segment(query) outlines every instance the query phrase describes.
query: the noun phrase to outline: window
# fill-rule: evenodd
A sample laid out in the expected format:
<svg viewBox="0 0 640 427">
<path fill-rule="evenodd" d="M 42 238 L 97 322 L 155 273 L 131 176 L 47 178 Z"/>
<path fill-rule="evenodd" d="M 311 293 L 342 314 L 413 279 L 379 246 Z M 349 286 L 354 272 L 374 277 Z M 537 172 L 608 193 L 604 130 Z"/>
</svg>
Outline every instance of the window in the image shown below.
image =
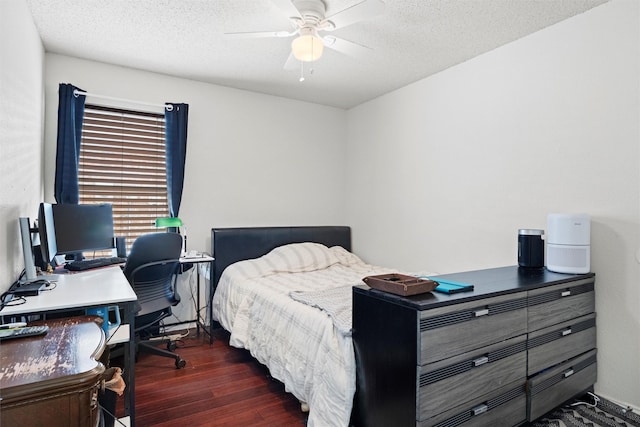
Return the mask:
<svg viewBox="0 0 640 427">
<path fill-rule="evenodd" d="M 79 188 L 81 204 L 111 203 L 113 208 L 115 236 L 125 236 L 128 249 L 138 235 L 156 231 L 154 224 L 156 218 L 168 216 L 165 143 L 165 120 L 162 114 L 147 113 L 86 104 L 84 116 L 79 163 Z"/>
</svg>

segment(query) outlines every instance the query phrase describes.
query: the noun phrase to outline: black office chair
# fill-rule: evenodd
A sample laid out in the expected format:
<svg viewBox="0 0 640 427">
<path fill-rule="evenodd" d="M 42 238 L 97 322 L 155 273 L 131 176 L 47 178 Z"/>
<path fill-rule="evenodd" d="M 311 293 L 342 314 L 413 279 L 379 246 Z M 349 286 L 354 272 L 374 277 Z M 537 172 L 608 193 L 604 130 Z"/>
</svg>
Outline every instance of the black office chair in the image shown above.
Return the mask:
<svg viewBox="0 0 640 427">
<path fill-rule="evenodd" d="M 136 351 L 142 351 L 175 359 L 176 368 L 180 369 L 186 366 L 186 361 L 170 350 L 175 349 L 175 343 L 165 340 L 150 340 L 153 336 L 158 336 L 160 322 L 172 314 L 171 307 L 179 304 L 180 298 L 176 291 L 177 274 L 180 267 L 179 259 L 182 247 L 182 237 L 176 233 L 150 233 L 138 237 L 133 243 L 124 268 L 124 273 L 135 292 L 138 299 L 134 329 L 136 336 Z M 167 351 L 156 346 L 162 343 L 167 344 Z"/>
</svg>

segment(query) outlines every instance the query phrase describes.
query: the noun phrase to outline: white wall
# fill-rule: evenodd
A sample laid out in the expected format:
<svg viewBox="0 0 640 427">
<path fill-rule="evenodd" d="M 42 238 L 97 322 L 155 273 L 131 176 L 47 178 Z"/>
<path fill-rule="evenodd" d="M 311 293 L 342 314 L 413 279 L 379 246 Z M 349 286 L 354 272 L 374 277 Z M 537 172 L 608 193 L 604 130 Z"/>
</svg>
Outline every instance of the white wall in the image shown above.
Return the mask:
<svg viewBox="0 0 640 427">
<path fill-rule="evenodd" d="M 635 0 L 615 0 L 590 11 L 355 108 L 348 112 L 347 221 L 354 229 L 354 250 L 370 262 L 413 271 L 451 272 L 516 264 L 518 228 L 546 228 L 546 215 L 551 212 L 585 212 L 592 215 L 592 270 L 597 273 L 596 298 L 598 329 L 599 372 L 596 391 L 608 397 L 640 407 L 640 274 L 635 252 L 639 250 L 640 208 L 639 6 Z"/>
<path fill-rule="evenodd" d="M 344 110 L 217 86 L 209 84 L 48 53 L 46 57 L 45 76 L 46 119 L 45 128 L 45 199 L 53 201 L 53 182 L 55 163 L 58 93 L 58 83 L 71 83 L 88 92 L 150 103 L 184 102 L 189 104 L 188 142 L 184 191 L 179 217 L 185 222 L 189 248 L 210 252 L 210 231 L 212 227 L 272 225 L 334 225 L 343 223 L 346 115 Z M 89 97 L 86 102 L 109 102 Z M 181 294 L 186 301 L 186 291 Z"/>
<path fill-rule="evenodd" d="M 55 162 L 55 134 L 57 125 L 58 83 L 73 83 L 87 92 L 152 103 L 184 102 L 190 105 L 185 183 L 180 215 L 186 224 L 189 243 L 193 249 L 210 251 L 210 229 L 215 226 L 336 224 L 342 222 L 344 192 L 342 185 L 344 179 L 346 120 L 344 110 L 249 92 L 48 53 L 46 59 L 45 199 L 52 200 Z M 87 102 L 110 102 L 88 97 Z"/>
<path fill-rule="evenodd" d="M 44 50 L 29 11 L 23 0 L 2 0 L 0 6 L 0 222 L 0 292 L 4 292 L 18 276 L 24 267 L 19 236 L 18 218 L 22 216 L 30 217 L 33 222 L 37 213 L 37 205 L 42 196 L 42 143 L 43 121 L 43 74 Z"/>
</svg>

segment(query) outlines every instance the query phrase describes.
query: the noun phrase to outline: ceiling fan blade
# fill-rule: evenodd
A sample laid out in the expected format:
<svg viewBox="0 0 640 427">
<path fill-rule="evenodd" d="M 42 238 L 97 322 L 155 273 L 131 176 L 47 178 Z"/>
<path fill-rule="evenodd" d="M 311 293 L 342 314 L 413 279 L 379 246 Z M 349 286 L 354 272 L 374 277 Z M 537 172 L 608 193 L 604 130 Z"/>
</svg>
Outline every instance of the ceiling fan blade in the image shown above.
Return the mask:
<svg viewBox="0 0 640 427">
<path fill-rule="evenodd" d="M 356 56 L 354 57 L 364 56 L 372 52 L 373 49 L 353 42 L 330 35 L 322 37 L 325 47 L 332 49 L 350 56 Z"/>
<path fill-rule="evenodd" d="M 264 31 L 262 32 L 242 32 L 224 33 L 225 38 L 230 39 L 236 39 L 257 38 L 280 37 L 289 37 L 295 34 L 296 31 L 291 32 L 287 31 Z"/>
<path fill-rule="evenodd" d="M 381 0 L 365 0 L 326 18 L 325 21 L 330 23 L 330 26 L 325 30 L 330 31 L 353 24 L 357 22 L 367 20 L 382 13 L 385 7 L 385 3 Z"/>
<path fill-rule="evenodd" d="M 302 18 L 300 13 L 296 7 L 293 4 L 291 0 L 271 0 L 277 7 L 283 11 L 288 18 Z"/>
<path fill-rule="evenodd" d="M 290 53 L 285 63 L 283 68 L 286 70 L 295 70 L 295 69 L 300 67 L 299 62 L 294 56 L 293 53 Z"/>
</svg>

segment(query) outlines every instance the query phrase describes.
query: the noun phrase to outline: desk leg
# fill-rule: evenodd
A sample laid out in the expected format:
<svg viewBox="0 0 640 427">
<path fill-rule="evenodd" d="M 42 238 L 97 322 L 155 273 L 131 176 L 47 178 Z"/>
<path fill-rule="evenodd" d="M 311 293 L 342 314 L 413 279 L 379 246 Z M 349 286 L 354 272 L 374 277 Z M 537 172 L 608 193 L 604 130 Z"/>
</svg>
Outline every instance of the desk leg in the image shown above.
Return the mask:
<svg viewBox="0 0 640 427">
<path fill-rule="evenodd" d="M 200 304 L 200 271 L 199 264 L 195 264 L 197 280 L 197 302 L 196 319 L 196 323 L 197 335 L 199 338 L 200 334 L 200 326 L 201 322 L 200 309 L 201 305 Z"/>
<path fill-rule="evenodd" d="M 211 260 L 209 270 L 209 284 L 210 282 L 209 291 L 209 295 L 207 301 L 208 312 L 210 324 L 209 325 L 209 329 L 210 345 L 213 344 L 213 337 L 214 321 L 212 315 L 213 310 L 212 309 L 212 303 L 215 290 L 214 287 L 214 282 L 213 278 L 214 270 L 214 264 Z"/>
<path fill-rule="evenodd" d="M 134 321 L 135 317 L 134 312 L 134 303 L 127 303 L 124 310 L 124 322 L 129 326 L 129 341 L 124 344 L 124 378 L 126 386 L 124 394 L 124 403 L 125 415 L 130 417 L 130 426 L 135 427 L 135 342 Z"/>
</svg>

